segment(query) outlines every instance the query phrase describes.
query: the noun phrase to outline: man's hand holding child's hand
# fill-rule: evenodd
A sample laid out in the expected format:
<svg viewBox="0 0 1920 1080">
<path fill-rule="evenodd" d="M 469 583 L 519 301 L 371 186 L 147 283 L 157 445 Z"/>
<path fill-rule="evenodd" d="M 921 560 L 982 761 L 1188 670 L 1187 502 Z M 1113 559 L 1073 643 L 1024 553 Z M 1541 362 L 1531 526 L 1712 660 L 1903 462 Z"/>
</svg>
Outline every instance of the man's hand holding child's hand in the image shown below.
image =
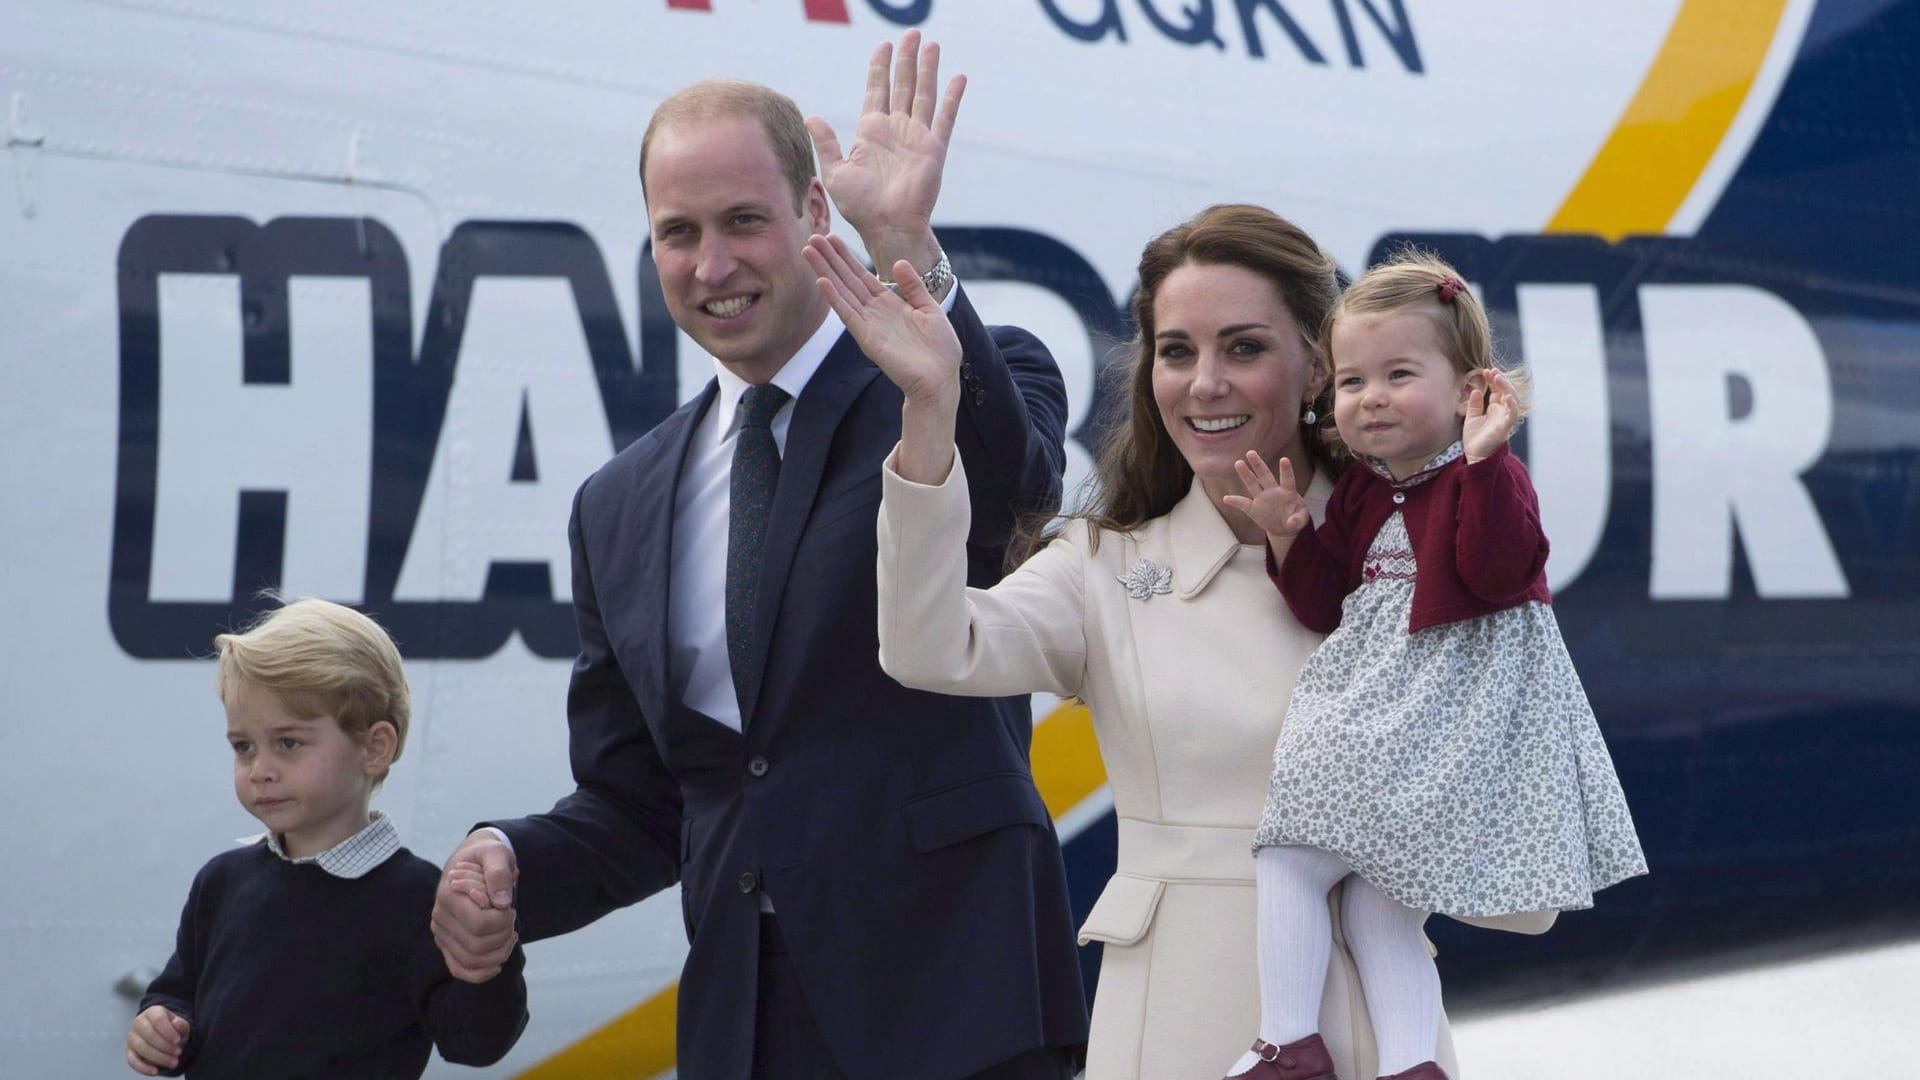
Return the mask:
<svg viewBox="0 0 1920 1080">
<path fill-rule="evenodd" d="M 433 935 L 453 976 L 469 983 L 484 983 L 499 974 L 518 939 L 512 892 L 518 869 L 511 849 L 488 830 L 480 830 L 469 836 L 449 859 L 436 892 L 431 922 Z"/>
</svg>

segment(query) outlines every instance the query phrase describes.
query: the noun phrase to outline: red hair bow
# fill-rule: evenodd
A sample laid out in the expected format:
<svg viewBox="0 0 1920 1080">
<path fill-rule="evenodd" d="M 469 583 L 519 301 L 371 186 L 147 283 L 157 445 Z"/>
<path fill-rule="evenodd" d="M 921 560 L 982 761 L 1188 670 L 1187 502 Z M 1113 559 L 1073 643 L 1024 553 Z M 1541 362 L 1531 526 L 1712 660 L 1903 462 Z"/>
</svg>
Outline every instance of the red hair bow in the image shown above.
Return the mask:
<svg viewBox="0 0 1920 1080">
<path fill-rule="evenodd" d="M 1440 301 L 1444 304 L 1452 304 L 1459 293 L 1467 287 L 1459 278 L 1450 275 L 1445 277 L 1439 282 L 1437 287 Z"/>
</svg>

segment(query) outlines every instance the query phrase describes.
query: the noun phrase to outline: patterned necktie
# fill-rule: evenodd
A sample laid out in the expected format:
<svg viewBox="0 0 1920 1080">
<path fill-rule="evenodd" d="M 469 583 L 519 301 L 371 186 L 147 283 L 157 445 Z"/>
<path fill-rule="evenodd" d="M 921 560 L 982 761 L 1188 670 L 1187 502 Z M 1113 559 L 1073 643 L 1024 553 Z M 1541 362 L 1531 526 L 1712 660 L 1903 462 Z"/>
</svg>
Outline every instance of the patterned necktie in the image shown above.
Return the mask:
<svg viewBox="0 0 1920 1080">
<path fill-rule="evenodd" d="M 778 478 L 780 457 L 770 426 L 774 414 L 791 398 L 787 392 L 771 384 L 748 386 L 740 402 L 741 420 L 731 466 L 725 602 L 725 616 L 729 664 L 745 728 L 750 647 L 754 624 L 754 601 L 761 563 L 763 543 Z"/>
</svg>

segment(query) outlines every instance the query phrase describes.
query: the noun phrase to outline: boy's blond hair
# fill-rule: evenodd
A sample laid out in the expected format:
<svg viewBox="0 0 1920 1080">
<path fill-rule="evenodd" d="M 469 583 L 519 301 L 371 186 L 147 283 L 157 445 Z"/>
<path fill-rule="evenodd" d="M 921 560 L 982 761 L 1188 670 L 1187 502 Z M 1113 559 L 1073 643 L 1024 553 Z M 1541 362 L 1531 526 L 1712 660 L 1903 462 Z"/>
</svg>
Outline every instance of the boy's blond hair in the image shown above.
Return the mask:
<svg viewBox="0 0 1920 1080">
<path fill-rule="evenodd" d="M 356 744 L 364 741 L 373 724 L 386 720 L 397 733 L 391 760 L 398 760 L 405 743 L 410 715 L 410 696 L 399 651 L 386 631 L 373 619 L 349 607 L 319 599 L 299 599 L 266 613 L 240 633 L 218 634 L 216 688 L 223 705 L 241 681 L 272 693 L 288 710 L 309 716 L 330 715 Z"/>
<path fill-rule="evenodd" d="M 1328 314 L 1319 340 L 1329 371 L 1333 369 L 1332 334 L 1337 321 L 1345 316 L 1408 312 L 1424 315 L 1434 326 L 1439 347 L 1460 374 L 1499 369 L 1508 379 L 1523 418 L 1530 408 L 1531 374 L 1522 366 L 1503 366 L 1496 358 L 1490 322 L 1482 304 L 1451 265 L 1430 252 L 1406 246 L 1371 268 L 1344 291 Z M 1328 441 L 1339 453 L 1351 455 L 1328 415 L 1322 430 Z"/>
</svg>

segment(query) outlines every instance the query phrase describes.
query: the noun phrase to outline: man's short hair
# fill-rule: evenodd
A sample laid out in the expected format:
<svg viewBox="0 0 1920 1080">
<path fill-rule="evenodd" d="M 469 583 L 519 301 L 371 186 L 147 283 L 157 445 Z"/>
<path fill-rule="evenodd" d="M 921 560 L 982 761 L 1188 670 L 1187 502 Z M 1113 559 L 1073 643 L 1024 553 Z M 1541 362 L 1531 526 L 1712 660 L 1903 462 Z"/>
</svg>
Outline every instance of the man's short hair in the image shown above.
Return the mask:
<svg viewBox="0 0 1920 1080">
<path fill-rule="evenodd" d="M 813 145 L 800 111 L 790 98 L 767 87 L 742 80 L 710 79 L 689 86 L 668 97 L 655 111 L 644 133 L 640 152 L 639 171 L 645 197 L 647 155 L 656 132 L 668 125 L 695 124 L 731 116 L 748 116 L 758 120 L 794 195 L 796 211 L 803 207 L 808 190 L 816 175 Z"/>
</svg>

